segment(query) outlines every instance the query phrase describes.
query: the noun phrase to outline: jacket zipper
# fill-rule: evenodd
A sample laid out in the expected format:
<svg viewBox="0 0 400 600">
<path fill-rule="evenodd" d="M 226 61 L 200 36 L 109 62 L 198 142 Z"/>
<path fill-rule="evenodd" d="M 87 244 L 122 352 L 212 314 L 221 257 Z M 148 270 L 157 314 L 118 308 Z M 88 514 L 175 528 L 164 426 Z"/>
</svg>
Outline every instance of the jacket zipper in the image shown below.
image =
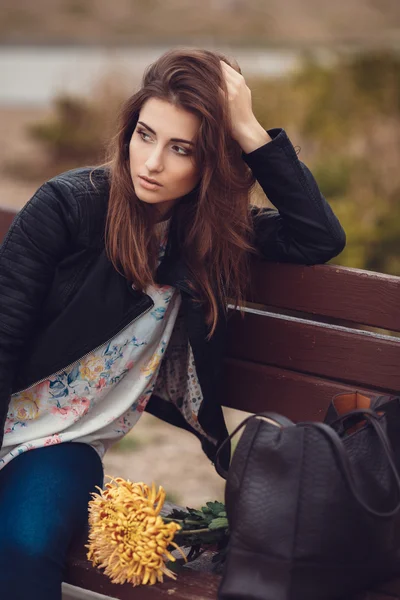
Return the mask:
<svg viewBox="0 0 400 600">
<path fill-rule="evenodd" d="M 85 354 L 68 365 L 57 371 L 31 384 L 27 387 L 23 389 L 15 391 L 12 395 L 18 394 L 27 390 L 45 381 L 51 377 L 57 375 L 73 366 L 77 362 L 82 360 L 97 350 L 111 341 L 115 337 L 125 329 L 131 325 L 139 318 L 143 316 L 147 313 L 154 307 L 154 302 L 150 307 L 136 317 L 130 322 L 126 325 L 120 330 L 107 340 Z"/>
</svg>

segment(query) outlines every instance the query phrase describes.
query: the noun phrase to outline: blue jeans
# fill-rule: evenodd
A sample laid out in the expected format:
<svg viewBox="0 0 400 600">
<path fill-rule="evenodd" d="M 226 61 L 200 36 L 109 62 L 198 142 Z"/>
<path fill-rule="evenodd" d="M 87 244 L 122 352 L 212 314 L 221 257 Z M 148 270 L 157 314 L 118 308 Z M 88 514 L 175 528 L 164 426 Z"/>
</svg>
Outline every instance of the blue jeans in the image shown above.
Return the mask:
<svg viewBox="0 0 400 600">
<path fill-rule="evenodd" d="M 103 468 L 99 455 L 90 445 L 70 442 L 31 450 L 16 457 L 0 471 L 0 596 L 6 600 L 61 600 L 61 588 L 68 549 L 75 537 L 81 535 L 87 522 L 88 504 L 96 485 L 103 487 Z"/>
</svg>

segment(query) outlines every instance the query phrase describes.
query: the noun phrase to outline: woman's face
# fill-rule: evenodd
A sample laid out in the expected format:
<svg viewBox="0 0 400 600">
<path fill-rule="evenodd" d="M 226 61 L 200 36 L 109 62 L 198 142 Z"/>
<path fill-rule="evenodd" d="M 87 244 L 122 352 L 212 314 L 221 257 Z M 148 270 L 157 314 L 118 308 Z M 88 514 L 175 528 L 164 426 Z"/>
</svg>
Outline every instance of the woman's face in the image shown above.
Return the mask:
<svg viewBox="0 0 400 600">
<path fill-rule="evenodd" d="M 198 184 L 200 177 L 199 171 L 194 162 L 193 153 L 193 142 L 200 125 L 200 119 L 195 115 L 166 101 L 155 98 L 150 98 L 145 102 L 140 111 L 138 122 L 130 140 L 129 151 L 131 175 L 136 195 L 143 202 L 156 205 L 160 213 L 160 219 L 165 218 L 171 209 L 179 199 L 191 191 Z M 153 180 L 157 183 L 148 183 L 148 179 Z"/>
</svg>

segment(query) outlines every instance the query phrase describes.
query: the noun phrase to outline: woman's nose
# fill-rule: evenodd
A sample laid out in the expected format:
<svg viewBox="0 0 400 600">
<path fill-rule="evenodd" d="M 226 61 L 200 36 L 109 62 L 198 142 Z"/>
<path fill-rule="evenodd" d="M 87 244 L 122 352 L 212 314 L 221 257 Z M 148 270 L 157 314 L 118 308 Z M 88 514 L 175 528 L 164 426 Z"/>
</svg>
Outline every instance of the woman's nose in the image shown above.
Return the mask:
<svg viewBox="0 0 400 600">
<path fill-rule="evenodd" d="M 162 152 L 158 150 L 155 148 L 150 154 L 146 162 L 146 166 L 149 171 L 155 171 L 159 172 L 163 169 Z"/>
</svg>

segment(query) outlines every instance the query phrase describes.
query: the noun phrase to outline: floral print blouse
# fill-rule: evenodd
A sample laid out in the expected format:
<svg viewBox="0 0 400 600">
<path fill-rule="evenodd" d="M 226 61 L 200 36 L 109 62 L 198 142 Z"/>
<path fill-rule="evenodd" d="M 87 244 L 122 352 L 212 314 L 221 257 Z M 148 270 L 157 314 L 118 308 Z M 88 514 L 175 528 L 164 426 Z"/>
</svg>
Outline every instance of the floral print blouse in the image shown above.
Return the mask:
<svg viewBox="0 0 400 600">
<path fill-rule="evenodd" d="M 16 456 L 28 450 L 63 442 L 72 441 L 91 444 L 102 458 L 108 448 L 126 434 L 138 420 L 153 392 L 163 357 L 169 343 L 177 318 L 181 300 L 179 291 L 170 286 L 152 286 L 146 291 L 154 301 L 154 306 L 122 331 L 112 340 L 83 358 L 67 369 L 51 376 L 46 380 L 12 396 L 7 416 L 3 446 L 0 452 L 0 469 Z M 197 379 L 194 375 L 194 362 L 186 341 L 186 362 L 179 355 L 176 360 L 188 373 L 186 401 L 178 407 L 195 428 L 199 429 L 196 417 L 202 398 Z M 164 389 L 164 397 L 174 403 L 176 391 L 176 371 L 178 377 L 186 379 L 186 375 L 174 367 L 171 371 L 169 386 L 172 391 L 172 397 L 168 397 L 168 391 L 165 387 L 165 373 L 160 379 L 157 386 Z M 165 251 L 167 238 L 168 222 L 157 224 L 160 237 L 160 261 Z M 188 407 L 191 397 L 194 403 L 193 407 Z"/>
</svg>

